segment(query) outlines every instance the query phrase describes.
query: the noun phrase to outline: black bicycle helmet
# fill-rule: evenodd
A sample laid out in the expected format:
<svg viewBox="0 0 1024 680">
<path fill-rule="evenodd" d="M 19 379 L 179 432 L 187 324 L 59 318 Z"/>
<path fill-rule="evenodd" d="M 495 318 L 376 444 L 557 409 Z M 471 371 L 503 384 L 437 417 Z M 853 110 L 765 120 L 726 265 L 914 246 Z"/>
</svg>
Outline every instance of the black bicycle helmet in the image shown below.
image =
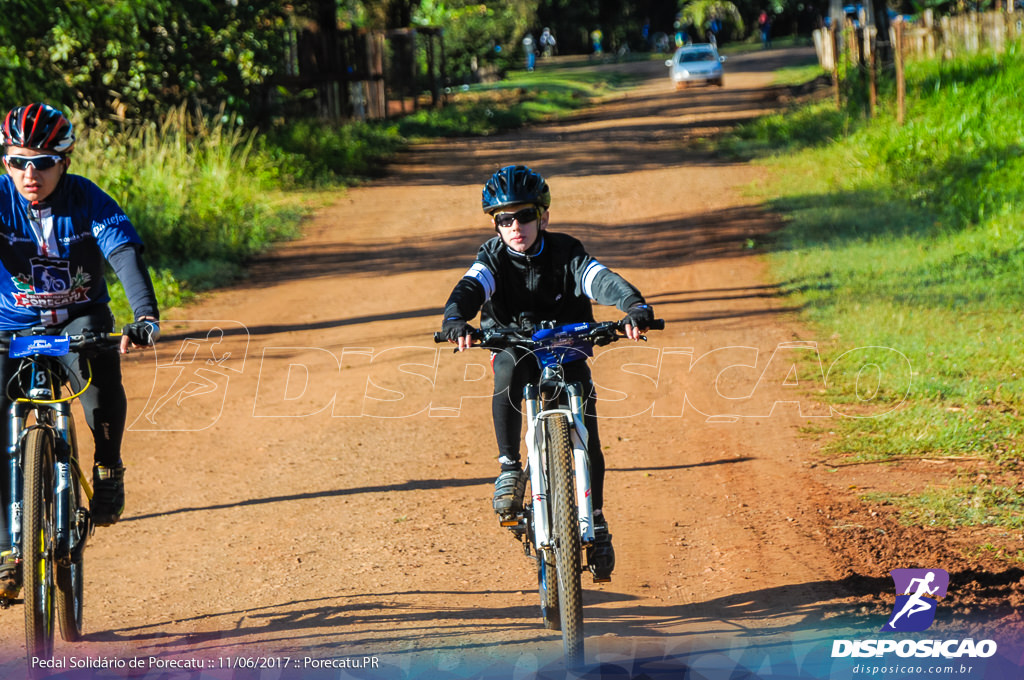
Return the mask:
<svg viewBox="0 0 1024 680">
<path fill-rule="evenodd" d="M 533 204 L 546 211 L 549 207 L 551 200 L 549 187 L 542 176 L 524 165 L 510 165 L 497 170 L 485 184 L 482 194 L 482 207 L 484 212 L 489 213 L 511 205 L 524 204 Z"/>
<path fill-rule="evenodd" d="M 16 146 L 59 154 L 69 154 L 76 143 L 72 124 L 62 112 L 46 104 L 34 103 L 13 109 L 7 114 L 0 129 L 0 142 L 6 146 Z"/>
</svg>

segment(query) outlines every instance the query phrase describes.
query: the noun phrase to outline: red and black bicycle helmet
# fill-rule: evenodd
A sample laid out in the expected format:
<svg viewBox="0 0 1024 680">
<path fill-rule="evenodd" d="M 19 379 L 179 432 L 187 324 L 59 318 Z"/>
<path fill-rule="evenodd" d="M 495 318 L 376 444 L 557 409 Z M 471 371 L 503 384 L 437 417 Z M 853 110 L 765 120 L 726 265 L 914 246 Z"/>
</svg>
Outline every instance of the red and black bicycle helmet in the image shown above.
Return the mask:
<svg viewBox="0 0 1024 680">
<path fill-rule="evenodd" d="M 484 211 L 489 214 L 507 206 L 521 204 L 533 204 L 546 211 L 549 207 L 551 202 L 550 191 L 544 177 L 524 165 L 508 165 L 495 172 L 485 184 L 482 194 L 482 206 Z"/>
<path fill-rule="evenodd" d="M 72 124 L 62 112 L 46 104 L 34 103 L 12 109 L 6 116 L 0 129 L 0 142 L 6 146 L 15 146 L 64 155 L 71 152 L 75 143 L 75 138 Z"/>
</svg>

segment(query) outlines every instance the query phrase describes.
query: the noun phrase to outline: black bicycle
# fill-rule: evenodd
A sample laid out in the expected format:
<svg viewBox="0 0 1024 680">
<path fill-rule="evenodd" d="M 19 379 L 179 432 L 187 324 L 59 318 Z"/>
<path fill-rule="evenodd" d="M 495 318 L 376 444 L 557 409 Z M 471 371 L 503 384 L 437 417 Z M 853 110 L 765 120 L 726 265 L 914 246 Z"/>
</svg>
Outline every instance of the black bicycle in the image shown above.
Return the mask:
<svg viewBox="0 0 1024 680">
<path fill-rule="evenodd" d="M 542 622 L 547 629 L 561 631 L 567 666 L 574 668 L 585 663 L 581 574 L 591 567 L 582 563 L 586 550 L 595 541 L 588 449 L 588 435 L 584 422 L 584 387 L 577 382 L 567 383 L 563 368 L 565 364 L 592 356 L 593 346 L 607 345 L 624 337 L 625 321 L 558 325 L 549 322 L 537 325 L 538 330 L 530 334 L 510 329 L 477 330 L 472 335 L 478 347 L 496 351 L 511 348 L 523 349 L 536 359 L 541 370 L 540 382 L 524 387 L 527 457 L 526 470 L 531 488 L 524 496 L 532 499 L 517 516 L 502 517 L 501 525 L 509 527 L 523 543 L 524 553 L 537 561 Z M 656 320 L 650 327 L 654 330 L 664 329 L 664 320 Z M 434 333 L 435 342 L 445 342 L 443 334 Z M 595 572 L 595 582 L 608 581 L 598 578 Z"/>
<path fill-rule="evenodd" d="M 63 640 L 79 641 L 83 633 L 83 552 L 93 527 L 88 508 L 92 490 L 80 462 L 71 405 L 90 386 L 92 378 L 88 357 L 98 352 L 117 350 L 121 334 L 90 333 L 68 336 L 44 335 L 44 329 L 37 329 L 0 340 L 0 349 L 15 360 L 6 392 L 11 404 L 8 415 L 9 439 L 7 450 L 11 484 L 8 523 L 13 555 L 22 572 L 27 656 L 30 670 L 34 670 L 33 658 L 52 657 L 56 619 Z M 89 367 L 87 384 L 75 393 L 64 365 L 56 358 L 77 351 Z M 0 606 L 9 607 L 15 600 L 1 599 Z"/>
</svg>

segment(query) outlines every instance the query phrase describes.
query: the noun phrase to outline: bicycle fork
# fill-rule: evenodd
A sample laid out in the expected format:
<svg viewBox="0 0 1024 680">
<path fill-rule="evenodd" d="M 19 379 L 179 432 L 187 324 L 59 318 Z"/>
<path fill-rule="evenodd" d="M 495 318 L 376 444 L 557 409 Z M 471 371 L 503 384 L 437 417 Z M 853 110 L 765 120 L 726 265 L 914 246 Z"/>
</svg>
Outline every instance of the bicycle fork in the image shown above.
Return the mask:
<svg viewBox="0 0 1024 680">
<path fill-rule="evenodd" d="M 572 383 L 568 386 L 569 408 L 542 409 L 538 385 L 527 385 L 524 391 L 527 421 L 526 441 L 531 484 L 535 542 L 537 548 L 545 548 L 551 545 L 550 528 L 549 497 L 547 478 L 547 462 L 542 454 L 546 435 L 546 419 L 554 417 L 565 417 L 571 422 L 570 435 L 573 453 L 575 485 L 581 543 L 589 546 L 594 540 L 593 514 L 590 479 L 589 461 L 587 449 L 589 439 L 584 420 L 583 387 L 578 383 Z"/>
<path fill-rule="evenodd" d="M 81 476 L 81 472 L 72 463 L 70 455 L 72 443 L 68 440 L 70 429 L 70 405 L 66 402 L 53 405 L 54 426 L 52 432 L 54 436 L 54 498 L 55 502 L 54 517 L 56 542 L 54 559 L 65 567 L 71 562 L 73 550 L 80 549 L 81 537 L 76 541 L 71 529 L 79 519 L 70 515 L 75 509 L 71 498 L 72 488 L 74 481 L 73 476 Z"/>
<path fill-rule="evenodd" d="M 573 449 L 575 485 L 582 543 L 588 545 L 594 542 L 593 511 L 592 502 L 589 452 L 589 435 L 585 423 L 585 409 L 582 384 L 578 383 L 569 383 L 568 389 L 573 428 L 569 431 Z"/>
<path fill-rule="evenodd" d="M 7 528 L 11 538 L 11 547 L 12 553 L 16 559 L 22 559 L 21 542 L 23 507 L 23 471 L 20 453 L 21 449 L 21 436 L 25 422 L 25 409 L 21 404 L 13 403 L 9 409 L 9 424 L 7 449 L 9 473 L 9 494 L 10 502 Z"/>
<path fill-rule="evenodd" d="M 85 532 L 80 532 L 76 539 L 71 530 L 79 521 L 78 517 L 71 518 L 72 505 L 70 497 L 73 483 L 72 475 L 82 478 L 82 471 L 71 463 L 69 435 L 70 411 L 68 403 L 52 404 L 53 427 L 37 424 L 33 427 L 43 427 L 55 436 L 52 442 L 54 456 L 52 473 L 54 506 L 53 511 L 54 535 L 55 539 L 53 559 L 62 564 L 68 564 L 84 547 Z M 27 431 L 25 425 L 30 407 L 23 403 L 15 403 L 10 406 L 9 424 L 10 428 L 8 448 L 11 500 L 9 520 L 9 532 L 11 536 L 13 553 L 16 558 L 21 557 L 24 499 L 24 478 L 22 449 Z M 45 416 L 37 412 L 37 421 Z"/>
</svg>

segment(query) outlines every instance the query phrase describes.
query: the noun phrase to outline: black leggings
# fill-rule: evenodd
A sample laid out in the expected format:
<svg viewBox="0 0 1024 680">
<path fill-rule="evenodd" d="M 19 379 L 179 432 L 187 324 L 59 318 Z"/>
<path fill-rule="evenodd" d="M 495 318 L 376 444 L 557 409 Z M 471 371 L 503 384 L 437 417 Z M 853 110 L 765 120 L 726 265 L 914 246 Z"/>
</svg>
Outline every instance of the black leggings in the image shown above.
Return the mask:
<svg viewBox="0 0 1024 680">
<path fill-rule="evenodd" d="M 121 379 L 120 356 L 115 350 L 91 357 L 92 381 L 90 387 L 80 398 L 86 422 L 92 432 L 95 445 L 94 461 L 101 465 L 114 467 L 120 460 L 120 451 L 126 422 L 127 402 Z M 8 431 L 8 414 L 10 403 L 6 388 L 16 363 L 5 355 L 0 362 L 0 451 L 0 498 L 3 504 L 0 514 L 0 550 L 10 549 L 10 537 L 7 527 L 10 499 L 9 463 L 6 453 L 9 442 Z M 96 332 L 112 332 L 114 319 L 108 309 L 100 308 L 88 314 L 70 320 L 66 324 L 48 329 L 48 334 L 78 334 L 88 330 Z M 71 387 L 75 392 L 80 391 L 89 378 L 89 366 L 73 352 L 59 358 L 68 369 Z"/>
<path fill-rule="evenodd" d="M 517 469 L 521 464 L 520 446 L 523 418 L 521 403 L 525 384 L 539 381 L 540 369 L 535 358 L 523 351 L 505 350 L 492 354 L 495 387 L 492 399 L 492 412 L 500 459 L 503 468 Z M 599 437 L 596 410 L 596 396 L 588 363 L 584 360 L 578 360 L 563 365 L 566 382 L 580 382 L 586 392 L 584 421 L 589 437 L 588 448 L 591 478 L 593 506 L 595 510 L 602 509 L 605 463 Z"/>
</svg>

